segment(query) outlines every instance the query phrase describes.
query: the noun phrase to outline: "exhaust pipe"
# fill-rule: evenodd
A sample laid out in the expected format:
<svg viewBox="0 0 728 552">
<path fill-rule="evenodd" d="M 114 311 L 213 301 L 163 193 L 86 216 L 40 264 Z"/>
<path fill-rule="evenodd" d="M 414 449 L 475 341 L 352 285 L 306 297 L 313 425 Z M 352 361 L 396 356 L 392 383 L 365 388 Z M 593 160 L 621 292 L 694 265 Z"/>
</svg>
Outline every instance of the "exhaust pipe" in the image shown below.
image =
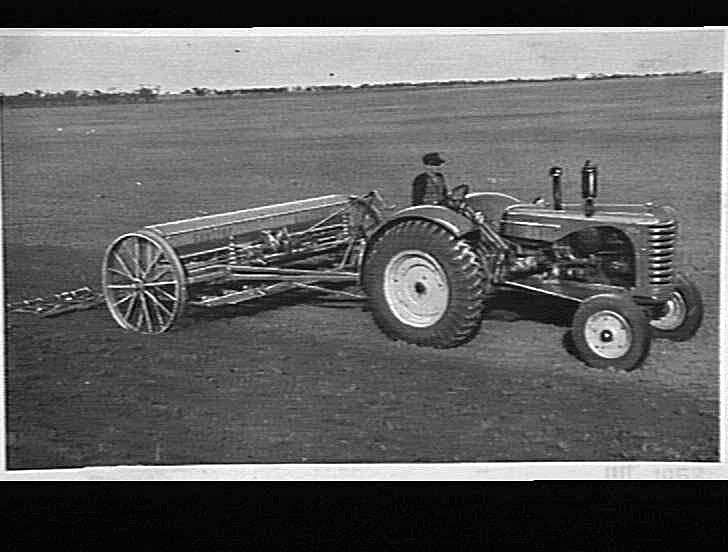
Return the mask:
<svg viewBox="0 0 728 552">
<path fill-rule="evenodd" d="M 595 210 L 594 203 L 594 199 L 597 195 L 597 167 L 591 164 L 588 159 L 582 169 L 582 196 L 585 200 L 585 216 L 589 217 L 593 216 Z"/>
<path fill-rule="evenodd" d="M 562 198 L 561 177 L 563 173 L 562 168 L 557 166 L 555 166 L 550 169 L 549 174 L 552 179 L 553 190 L 554 210 L 563 210 Z"/>
</svg>

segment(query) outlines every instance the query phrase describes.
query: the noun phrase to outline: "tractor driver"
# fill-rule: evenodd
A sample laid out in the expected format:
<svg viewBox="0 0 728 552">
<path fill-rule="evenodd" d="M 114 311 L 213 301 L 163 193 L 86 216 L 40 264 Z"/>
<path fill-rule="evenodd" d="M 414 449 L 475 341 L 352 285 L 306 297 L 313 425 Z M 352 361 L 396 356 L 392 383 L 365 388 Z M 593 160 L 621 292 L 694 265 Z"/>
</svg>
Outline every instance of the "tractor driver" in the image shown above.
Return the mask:
<svg viewBox="0 0 728 552">
<path fill-rule="evenodd" d="M 436 151 L 423 156 L 422 160 L 425 166 L 425 172 L 417 175 L 412 184 L 412 205 L 429 204 L 440 204 L 447 196 L 448 191 L 443 175 L 436 170 L 446 162 Z"/>
</svg>

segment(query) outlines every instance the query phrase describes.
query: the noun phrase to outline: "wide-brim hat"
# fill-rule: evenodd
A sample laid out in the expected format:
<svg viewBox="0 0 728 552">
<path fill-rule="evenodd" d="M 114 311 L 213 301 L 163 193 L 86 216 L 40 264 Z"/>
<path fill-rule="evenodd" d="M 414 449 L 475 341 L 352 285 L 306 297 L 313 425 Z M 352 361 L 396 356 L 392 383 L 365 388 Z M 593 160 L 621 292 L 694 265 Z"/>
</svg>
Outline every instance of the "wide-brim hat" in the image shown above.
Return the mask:
<svg viewBox="0 0 728 552">
<path fill-rule="evenodd" d="M 446 161 L 442 158 L 438 152 L 431 152 L 433 153 L 428 153 L 424 155 L 422 159 L 424 164 L 430 166 L 438 166 L 444 164 Z"/>
</svg>

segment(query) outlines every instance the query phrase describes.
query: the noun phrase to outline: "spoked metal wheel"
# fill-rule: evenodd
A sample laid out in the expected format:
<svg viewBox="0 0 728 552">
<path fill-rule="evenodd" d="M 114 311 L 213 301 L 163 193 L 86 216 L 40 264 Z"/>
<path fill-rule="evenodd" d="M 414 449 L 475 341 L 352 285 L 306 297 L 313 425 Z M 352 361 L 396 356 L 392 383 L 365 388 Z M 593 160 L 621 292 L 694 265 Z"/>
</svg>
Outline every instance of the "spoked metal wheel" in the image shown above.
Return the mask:
<svg viewBox="0 0 728 552">
<path fill-rule="evenodd" d="M 187 298 L 186 281 L 183 267 L 176 253 L 168 243 L 151 232 L 141 231 L 123 235 L 116 239 L 108 248 L 105 255 L 102 270 L 102 285 L 107 305 L 115 321 L 123 328 L 141 333 L 154 334 L 168 330 L 181 315 Z"/>
<path fill-rule="evenodd" d="M 429 254 L 416 250 L 404 250 L 392 257 L 385 268 L 384 281 L 384 293 L 394 315 L 402 322 L 410 326 L 423 328 L 431 326 L 441 319 L 448 307 L 449 291 L 447 277 L 441 265 Z"/>
</svg>

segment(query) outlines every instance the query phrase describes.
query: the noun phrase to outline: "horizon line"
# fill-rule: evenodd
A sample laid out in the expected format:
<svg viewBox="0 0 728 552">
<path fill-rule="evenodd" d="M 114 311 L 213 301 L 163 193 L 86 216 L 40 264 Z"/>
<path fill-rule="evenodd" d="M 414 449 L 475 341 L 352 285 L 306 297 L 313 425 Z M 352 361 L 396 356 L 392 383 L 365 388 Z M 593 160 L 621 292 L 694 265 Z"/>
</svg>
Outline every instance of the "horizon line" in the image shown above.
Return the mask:
<svg viewBox="0 0 728 552">
<path fill-rule="evenodd" d="M 322 84 L 302 84 L 268 85 L 229 87 L 216 87 L 212 85 L 198 85 L 188 86 L 179 91 L 172 91 L 159 85 L 140 83 L 135 89 L 124 89 L 117 87 L 107 87 L 101 92 L 128 93 L 133 92 L 141 87 L 160 90 L 159 95 L 182 94 L 186 91 L 197 89 L 207 90 L 211 92 L 232 90 L 261 91 L 273 89 L 278 90 L 286 89 L 292 92 L 296 89 L 319 88 L 348 88 L 355 89 L 381 87 L 386 87 L 395 85 L 410 86 L 461 84 L 485 85 L 502 83 L 568 81 L 608 80 L 618 78 L 640 78 L 703 75 L 723 75 L 723 70 L 715 70 L 697 69 L 693 70 L 647 72 L 619 72 L 609 73 L 597 72 L 551 75 L 553 76 L 519 76 L 485 79 L 474 79 L 420 80 L 394 81 L 364 82 L 357 84 L 330 83 Z M 37 89 L 44 93 L 55 94 L 68 91 L 81 92 L 88 92 L 92 91 L 86 88 L 76 89 L 68 88 L 61 90 L 49 90 Z M 26 90 L 15 94 L 11 94 L 0 91 L 0 96 L 11 97 L 34 91 Z M 94 87 L 93 91 L 100 90 Z"/>
</svg>

